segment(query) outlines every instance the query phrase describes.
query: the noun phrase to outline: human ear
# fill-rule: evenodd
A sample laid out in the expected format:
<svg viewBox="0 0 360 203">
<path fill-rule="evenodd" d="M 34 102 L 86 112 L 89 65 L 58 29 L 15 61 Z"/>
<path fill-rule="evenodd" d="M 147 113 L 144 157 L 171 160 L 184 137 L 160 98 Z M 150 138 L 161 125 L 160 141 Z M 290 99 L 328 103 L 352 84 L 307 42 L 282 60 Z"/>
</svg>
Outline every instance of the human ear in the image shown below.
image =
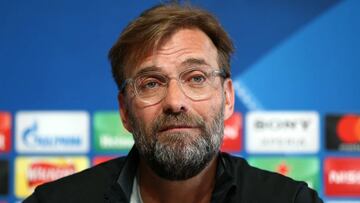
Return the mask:
<svg viewBox="0 0 360 203">
<path fill-rule="evenodd" d="M 225 101 L 224 102 L 224 117 L 225 121 L 227 119 L 233 114 L 234 110 L 235 95 L 233 86 L 232 81 L 230 78 L 226 78 L 223 85 L 223 90 L 225 95 L 224 96 Z"/>
</svg>

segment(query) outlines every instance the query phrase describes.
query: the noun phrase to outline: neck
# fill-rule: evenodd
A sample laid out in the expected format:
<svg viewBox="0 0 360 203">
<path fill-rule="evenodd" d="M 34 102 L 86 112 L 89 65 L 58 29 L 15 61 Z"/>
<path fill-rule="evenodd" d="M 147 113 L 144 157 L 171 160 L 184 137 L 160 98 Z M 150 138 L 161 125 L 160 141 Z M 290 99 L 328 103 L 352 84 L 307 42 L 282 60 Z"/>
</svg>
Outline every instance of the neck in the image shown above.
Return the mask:
<svg viewBox="0 0 360 203">
<path fill-rule="evenodd" d="M 139 181 L 141 197 L 145 203 L 182 203 L 186 202 L 193 203 L 209 203 L 211 199 L 211 195 L 215 185 L 215 180 L 217 164 L 217 156 L 210 161 L 207 167 L 203 169 L 200 173 L 193 177 L 185 180 L 175 181 L 164 179 L 155 174 L 142 158 L 140 158 L 139 169 Z"/>
</svg>

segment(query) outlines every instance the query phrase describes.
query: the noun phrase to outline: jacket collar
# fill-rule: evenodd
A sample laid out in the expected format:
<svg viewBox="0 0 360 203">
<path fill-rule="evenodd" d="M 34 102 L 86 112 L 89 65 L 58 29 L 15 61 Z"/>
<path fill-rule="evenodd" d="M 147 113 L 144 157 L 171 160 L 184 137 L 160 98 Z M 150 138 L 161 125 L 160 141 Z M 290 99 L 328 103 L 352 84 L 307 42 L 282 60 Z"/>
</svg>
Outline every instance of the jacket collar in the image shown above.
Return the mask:
<svg viewBox="0 0 360 203">
<path fill-rule="evenodd" d="M 138 151 L 134 145 L 128 155 L 122 167 L 118 177 L 109 188 L 108 192 L 104 197 L 110 202 L 129 202 L 132 191 L 134 177 L 136 176 L 139 160 L 139 155 Z M 233 174 L 232 168 L 230 164 L 225 157 L 230 155 L 224 153 L 219 153 L 219 159 L 217 167 L 216 180 L 215 187 L 214 191 L 212 195 L 212 202 L 218 202 L 215 200 L 224 198 L 231 188 L 236 187 L 236 183 Z"/>
<path fill-rule="evenodd" d="M 107 193 L 105 195 L 105 200 L 107 200 L 107 202 L 130 202 L 130 198 L 132 191 L 133 181 L 136 174 L 139 160 L 139 154 L 135 146 L 132 147 L 132 148 L 125 159 L 125 160 L 120 170 L 119 174 L 117 178 L 112 184 L 109 188 Z"/>
</svg>

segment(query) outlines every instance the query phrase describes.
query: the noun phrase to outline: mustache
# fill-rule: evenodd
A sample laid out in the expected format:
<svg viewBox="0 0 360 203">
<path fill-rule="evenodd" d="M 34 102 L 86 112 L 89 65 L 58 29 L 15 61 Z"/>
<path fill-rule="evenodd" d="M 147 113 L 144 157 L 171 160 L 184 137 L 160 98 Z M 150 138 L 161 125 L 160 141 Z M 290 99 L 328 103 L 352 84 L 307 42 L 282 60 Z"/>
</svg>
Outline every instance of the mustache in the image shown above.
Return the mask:
<svg viewBox="0 0 360 203">
<path fill-rule="evenodd" d="M 201 129 L 204 130 L 206 126 L 205 127 L 205 122 L 202 118 L 198 116 L 192 115 L 182 112 L 178 114 L 162 114 L 154 121 L 153 128 L 153 133 L 159 132 L 171 127 L 177 126 L 188 127 L 196 127 Z"/>
</svg>

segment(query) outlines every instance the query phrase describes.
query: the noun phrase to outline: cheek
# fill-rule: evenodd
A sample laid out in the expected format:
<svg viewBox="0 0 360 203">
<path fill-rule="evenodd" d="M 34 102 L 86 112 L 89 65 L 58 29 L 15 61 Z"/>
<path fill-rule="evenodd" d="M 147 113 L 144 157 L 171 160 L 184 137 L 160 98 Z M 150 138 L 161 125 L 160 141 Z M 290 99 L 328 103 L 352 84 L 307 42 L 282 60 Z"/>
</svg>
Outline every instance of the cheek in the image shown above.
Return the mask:
<svg viewBox="0 0 360 203">
<path fill-rule="evenodd" d="M 159 112 L 161 112 L 161 110 L 157 108 L 153 107 L 150 107 L 142 108 L 138 106 L 134 106 L 135 111 L 134 112 L 135 119 L 137 119 L 137 122 L 141 125 L 148 129 L 149 126 L 155 121 L 158 116 Z"/>
<path fill-rule="evenodd" d="M 218 110 L 220 109 L 224 102 L 224 97 L 225 99 L 224 93 L 223 91 L 219 89 L 213 96 L 210 100 L 212 108 L 215 110 L 215 109 Z"/>
<path fill-rule="evenodd" d="M 203 121 L 211 122 L 214 118 L 216 114 L 218 114 L 219 111 L 223 111 L 222 105 L 223 101 L 223 96 L 221 95 L 216 95 L 216 98 L 215 96 L 210 99 L 210 100 L 199 102 L 195 105 L 194 106 L 195 111 L 205 120 Z"/>
</svg>

